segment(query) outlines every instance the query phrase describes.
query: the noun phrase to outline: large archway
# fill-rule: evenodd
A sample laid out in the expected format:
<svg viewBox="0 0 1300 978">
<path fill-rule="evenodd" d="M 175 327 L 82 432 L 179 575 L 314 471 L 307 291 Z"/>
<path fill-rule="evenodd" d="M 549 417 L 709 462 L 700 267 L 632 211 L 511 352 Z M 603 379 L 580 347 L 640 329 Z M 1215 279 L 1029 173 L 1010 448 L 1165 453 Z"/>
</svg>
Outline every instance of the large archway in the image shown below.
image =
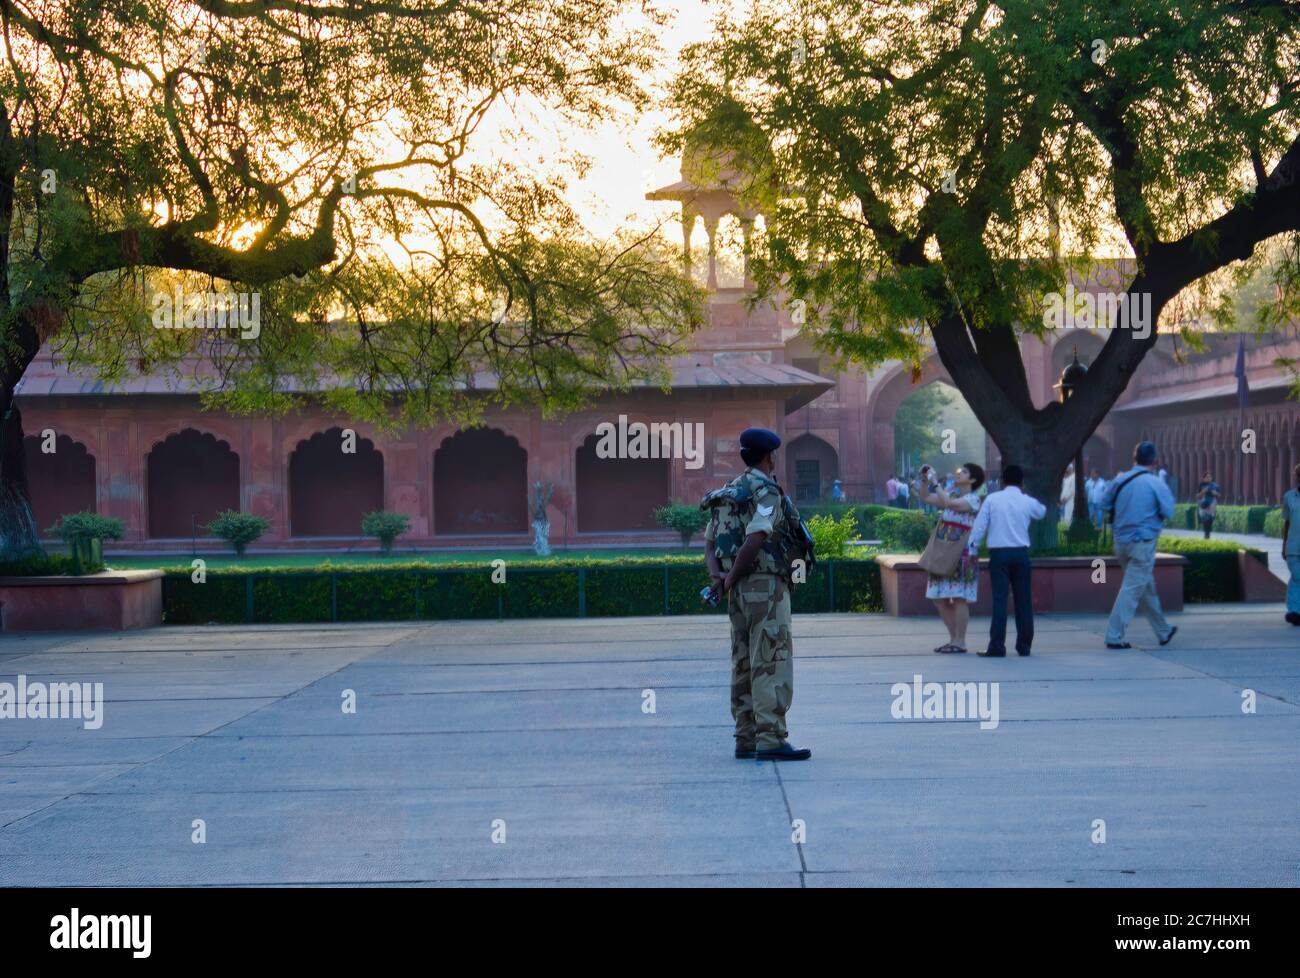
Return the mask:
<svg viewBox="0 0 1300 978">
<path fill-rule="evenodd" d="M 579 532 L 610 532 L 659 529 L 654 520 L 654 510 L 669 501 L 671 489 L 670 461 L 666 459 L 636 459 L 600 458 L 595 450 L 601 436 L 592 433 L 576 451 L 576 466 L 577 524 Z"/>
<path fill-rule="evenodd" d="M 332 428 L 299 442 L 289 460 L 290 534 L 295 537 L 357 537 L 361 535 L 361 520 L 366 513 L 384 508 L 384 482 L 383 457 L 370 440 L 361 437 L 345 438 L 343 428 Z"/>
<path fill-rule="evenodd" d="M 937 379 L 912 388 L 896 407 L 893 422 L 895 455 L 890 469 L 901 474 L 915 475 L 922 464 L 929 464 L 942 476 L 952 473 L 962 463 L 973 462 L 987 468 L 987 437 L 975 414 L 959 391 L 946 381 Z"/>
<path fill-rule="evenodd" d="M 47 453 L 41 449 L 48 444 L 43 436 L 27 436 L 24 440 L 25 465 L 33 516 L 38 534 L 44 535 L 64 514 L 97 510 L 96 471 L 95 459 L 84 445 L 61 433 L 52 442 L 53 452 Z"/>
<path fill-rule="evenodd" d="M 238 456 L 227 443 L 210 434 L 187 428 L 156 444 L 147 457 L 147 517 L 149 538 L 161 539 L 208 535 L 204 526 L 223 510 L 238 510 L 240 506 L 240 464 Z"/>
<path fill-rule="evenodd" d="M 786 486 L 797 505 L 808 505 L 817 503 L 829 497 L 833 481 L 839 477 L 839 461 L 837 452 L 830 444 L 815 435 L 803 434 L 793 439 L 785 446 Z"/>
<path fill-rule="evenodd" d="M 433 456 L 434 531 L 439 534 L 525 533 L 529 524 L 527 497 L 527 452 L 516 439 L 495 428 L 476 428 L 459 431 L 443 441 Z"/>
</svg>

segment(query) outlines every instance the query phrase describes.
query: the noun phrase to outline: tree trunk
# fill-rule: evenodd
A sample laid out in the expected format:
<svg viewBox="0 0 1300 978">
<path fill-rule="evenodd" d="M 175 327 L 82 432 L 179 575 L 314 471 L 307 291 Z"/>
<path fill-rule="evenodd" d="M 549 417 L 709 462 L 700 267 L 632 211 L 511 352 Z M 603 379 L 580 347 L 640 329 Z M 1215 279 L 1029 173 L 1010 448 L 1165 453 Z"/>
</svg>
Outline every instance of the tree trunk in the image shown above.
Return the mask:
<svg viewBox="0 0 1300 978">
<path fill-rule="evenodd" d="M 0 559 L 21 558 L 41 550 L 31 509 L 26 475 L 21 414 L 14 400 L 16 388 L 27 368 L 37 355 L 43 338 L 37 320 L 41 313 L 59 311 L 58 305 L 47 302 L 16 305 L 11 294 L 10 265 L 10 245 L 17 174 L 21 160 L 13 135 L 9 104 L 0 104 L 0 322 L 4 323 L 0 331 Z M 52 331 L 61 317 L 45 320 Z"/>
<path fill-rule="evenodd" d="M 19 559 L 41 551 L 31 507 L 26 475 L 21 415 L 11 393 L 7 392 L 0 406 L 0 559 Z"/>
<path fill-rule="evenodd" d="M 1001 454 L 1001 469 L 988 474 L 1001 480 L 1001 472 L 1008 465 L 1017 464 L 1024 472 L 1023 492 L 1043 503 L 1047 509 L 1044 518 L 1030 524 L 1030 545 L 1034 551 L 1056 547 L 1059 542 L 1058 524 L 1060 516 L 1059 498 L 1063 474 L 1069 459 L 1062 447 L 1059 435 L 1047 419 L 1041 417 L 1032 422 L 1021 419 L 991 417 L 982 421 Z M 974 404 L 970 394 L 966 394 L 968 401 Z"/>
<path fill-rule="evenodd" d="M 1053 548 L 1059 545 L 1059 531 L 1060 511 L 1059 500 L 1061 484 L 1061 477 L 1040 466 L 1026 468 L 1023 491 L 1043 503 L 1047 508 L 1047 512 L 1043 519 L 1030 524 L 1030 538 L 1031 548 L 1035 551 Z"/>
<path fill-rule="evenodd" d="M 1094 539 L 1096 535 L 1091 519 L 1084 474 L 1084 461 L 1082 447 L 1075 455 L 1075 471 L 1074 475 L 1075 491 L 1073 518 L 1067 535 L 1071 541 L 1085 541 Z"/>
</svg>

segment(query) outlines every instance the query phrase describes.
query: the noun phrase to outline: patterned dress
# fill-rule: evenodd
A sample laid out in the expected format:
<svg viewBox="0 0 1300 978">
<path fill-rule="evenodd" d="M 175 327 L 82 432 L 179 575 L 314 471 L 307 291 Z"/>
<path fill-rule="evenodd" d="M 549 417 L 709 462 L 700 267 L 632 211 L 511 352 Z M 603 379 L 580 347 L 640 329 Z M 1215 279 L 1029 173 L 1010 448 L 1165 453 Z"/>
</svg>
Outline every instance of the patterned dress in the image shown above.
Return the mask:
<svg viewBox="0 0 1300 978">
<path fill-rule="evenodd" d="M 926 599 L 956 599 L 974 603 L 977 599 L 978 574 L 979 568 L 978 557 L 968 546 L 954 572 L 945 578 L 929 574 L 926 592 Z M 949 497 L 967 499 L 972 508 L 969 512 L 945 509 L 939 519 L 971 530 L 974 526 L 981 501 L 978 495 L 968 493 L 960 495 L 953 493 Z"/>
</svg>

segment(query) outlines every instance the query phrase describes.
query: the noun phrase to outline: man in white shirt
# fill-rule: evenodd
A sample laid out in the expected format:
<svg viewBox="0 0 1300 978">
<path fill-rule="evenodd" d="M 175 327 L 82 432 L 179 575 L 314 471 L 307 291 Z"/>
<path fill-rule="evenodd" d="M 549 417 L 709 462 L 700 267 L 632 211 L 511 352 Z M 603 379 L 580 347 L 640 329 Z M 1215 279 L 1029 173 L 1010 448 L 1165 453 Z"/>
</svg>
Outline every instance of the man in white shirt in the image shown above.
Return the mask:
<svg viewBox="0 0 1300 978">
<path fill-rule="evenodd" d="M 977 654 L 984 657 L 1005 657 L 1008 589 L 1014 597 L 1017 634 L 1016 649 L 1020 656 L 1030 656 L 1034 630 L 1031 586 L 1032 568 L 1029 556 L 1029 523 L 1046 516 L 1045 504 L 1021 492 L 1024 471 L 1017 465 L 1008 465 L 1003 472 L 1003 489 L 988 495 L 981 508 L 970 537 L 969 546 L 976 552 L 987 535 L 990 557 L 989 571 L 992 588 L 992 616 L 989 645 L 986 651 Z"/>
</svg>

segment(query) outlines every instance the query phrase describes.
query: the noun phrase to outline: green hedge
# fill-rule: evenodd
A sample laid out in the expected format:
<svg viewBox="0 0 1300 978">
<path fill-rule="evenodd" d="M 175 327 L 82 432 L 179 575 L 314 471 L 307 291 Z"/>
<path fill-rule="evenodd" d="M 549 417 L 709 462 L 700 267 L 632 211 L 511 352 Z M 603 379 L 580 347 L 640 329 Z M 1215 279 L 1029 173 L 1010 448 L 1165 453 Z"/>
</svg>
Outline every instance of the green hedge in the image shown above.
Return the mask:
<svg viewBox="0 0 1300 978">
<path fill-rule="evenodd" d="M 1163 552 L 1181 554 L 1189 560 L 1184 570 L 1184 600 L 1188 603 L 1228 602 L 1244 600 L 1244 583 L 1241 578 L 1238 562 L 1239 546 L 1229 541 L 1161 536 L 1158 547 Z M 1264 551 L 1246 548 L 1247 553 L 1267 566 L 1267 555 Z"/>
<path fill-rule="evenodd" d="M 31 576 L 73 575 L 78 573 L 75 560 L 69 555 L 38 553 L 34 553 L 24 557 L 0 562 L 0 576 L 26 577 Z M 98 566 L 84 569 L 85 573 L 94 573 L 103 569 L 103 563 Z"/>
<path fill-rule="evenodd" d="M 1271 537 L 1277 538 L 1281 538 L 1283 534 L 1285 516 L 1283 512 L 1280 508 L 1272 511 L 1265 517 L 1263 528 L 1263 533 Z"/>
<path fill-rule="evenodd" d="M 433 567 L 423 564 L 360 569 L 339 568 L 266 570 L 209 569 L 205 583 L 193 583 L 189 569 L 169 569 L 163 581 L 164 620 L 170 624 L 233 623 L 294 623 L 336 621 L 419 620 L 705 614 L 721 614 L 700 601 L 699 592 L 709 582 L 700 556 L 674 560 L 564 561 L 507 568 L 505 583 L 493 583 L 490 564 Z M 881 611 L 879 570 L 872 559 L 822 561 L 794 591 L 793 609 L 801 613 L 832 611 Z"/>
<path fill-rule="evenodd" d="M 700 602 L 698 594 L 708 581 L 701 556 L 630 558 L 619 561 L 557 558 L 544 562 L 508 565 L 505 584 L 493 583 L 490 563 L 326 566 L 316 570 L 235 568 L 209 569 L 205 584 L 192 583 L 189 568 L 168 568 L 163 583 L 164 619 L 169 624 L 238 623 L 288 623 L 654 615 L 721 614 Z M 819 562 L 804 584 L 794 589 L 793 608 L 796 613 L 841 612 L 877 612 L 882 610 L 879 567 L 868 558 Z M 1228 541 L 1162 536 L 1160 551 L 1185 555 L 1184 600 L 1189 603 L 1240 601 L 1244 594 L 1237 563 L 1238 545 Z M 892 511 L 885 528 L 905 534 L 917 531 L 924 513 Z M 1035 556 L 1089 556 L 1099 552 L 1095 544 L 1067 544 Z M 1268 562 L 1263 551 L 1247 550 L 1257 560 Z"/>
<path fill-rule="evenodd" d="M 1214 531 L 1223 532 L 1259 534 L 1267 532 L 1266 527 L 1269 514 L 1280 512 L 1277 507 L 1269 505 L 1217 505 Z M 1175 506 L 1175 512 L 1170 521 L 1171 526 L 1178 528 L 1199 530 L 1198 506 L 1193 503 L 1180 503 Z"/>
<path fill-rule="evenodd" d="M 1264 523 L 1269 513 L 1278 508 L 1274 506 L 1222 506 L 1217 508 L 1214 530 L 1226 532 L 1260 534 L 1264 533 Z"/>
</svg>

